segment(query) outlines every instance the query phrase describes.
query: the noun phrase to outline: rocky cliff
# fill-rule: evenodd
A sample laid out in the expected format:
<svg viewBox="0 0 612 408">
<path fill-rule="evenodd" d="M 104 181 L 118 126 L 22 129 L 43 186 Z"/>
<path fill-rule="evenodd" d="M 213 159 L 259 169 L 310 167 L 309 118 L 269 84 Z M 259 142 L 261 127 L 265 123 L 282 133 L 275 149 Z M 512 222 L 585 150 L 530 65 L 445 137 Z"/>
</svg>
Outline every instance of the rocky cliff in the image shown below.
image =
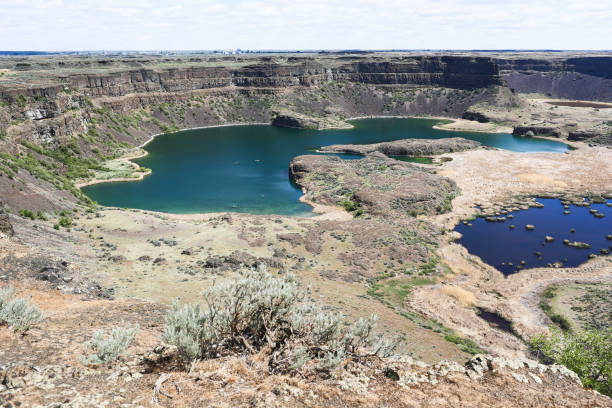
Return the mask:
<svg viewBox="0 0 612 408">
<path fill-rule="evenodd" d="M 542 93 L 552 97 L 582 100 L 612 101 L 612 56 L 598 55 L 597 56 L 524 58 L 499 58 L 495 60 L 506 83 L 518 92 L 525 93 Z"/>
<path fill-rule="evenodd" d="M 285 88 L 295 86 L 313 86 L 322 82 L 343 81 L 363 84 L 433 86 L 462 89 L 484 88 L 502 83 L 497 67 L 491 58 L 453 56 L 359 57 L 322 57 L 309 56 L 284 58 L 201 58 L 194 60 L 175 60 L 170 64 L 160 64 L 154 60 L 133 61 L 128 65 L 123 60 L 109 59 L 103 63 L 104 70 L 94 67 L 82 67 L 73 61 L 42 64 L 35 62 L 2 61 L 4 66 L 23 77 L 30 73 L 46 73 L 38 85 L 26 84 L 0 84 L 0 99 L 11 100 L 19 95 L 33 97 L 54 97 L 66 87 L 79 89 L 85 95 L 94 97 L 107 96 L 121 96 L 134 93 L 167 92 L 177 92 L 226 87 Z M 73 67 L 66 73 L 66 65 Z M 141 65 L 136 70 L 133 65 Z"/>
</svg>

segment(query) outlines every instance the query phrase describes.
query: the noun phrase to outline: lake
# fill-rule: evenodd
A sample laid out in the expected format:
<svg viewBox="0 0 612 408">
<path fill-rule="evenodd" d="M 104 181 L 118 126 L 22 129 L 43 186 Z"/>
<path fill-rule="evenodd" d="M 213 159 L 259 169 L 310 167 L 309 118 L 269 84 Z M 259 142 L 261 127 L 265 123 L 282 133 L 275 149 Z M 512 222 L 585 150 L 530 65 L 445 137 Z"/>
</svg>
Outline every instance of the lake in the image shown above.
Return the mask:
<svg viewBox="0 0 612 408">
<path fill-rule="evenodd" d="M 437 130 L 432 128 L 439 120 L 383 118 L 351 121 L 353 129 L 319 131 L 315 130 L 282 128 L 264 125 L 231 126 L 189 130 L 173 134 L 159 136 L 145 146 L 148 156 L 133 161 L 154 171 L 140 182 L 102 183 L 84 187 L 83 192 L 101 205 L 151 210 L 173 213 L 196 213 L 232 211 L 259 214 L 302 215 L 312 214 L 310 207 L 298 201 L 301 191 L 289 182 L 288 166 L 292 158 L 305 154 L 313 154 L 315 149 L 325 145 L 338 144 L 365 144 L 409 138 L 438 139 L 448 137 L 462 137 L 478 141 L 486 145 L 518 152 L 565 152 L 568 147 L 563 143 L 543 139 L 519 137 L 508 134 L 491 134 Z"/>
<path fill-rule="evenodd" d="M 559 199 L 537 199 L 544 207 L 518 211 L 508 213 L 514 217 L 503 222 L 489 222 L 482 218 L 471 221 L 472 227 L 461 223 L 454 229 L 462 234 L 462 238 L 457 241 L 471 253 L 478 256 L 485 262 L 499 270 L 506 275 L 517 272 L 517 266 L 524 262 L 521 269 L 543 267 L 558 262 L 567 267 L 575 267 L 585 262 L 591 253 L 600 255 L 602 249 L 612 252 L 612 240 L 607 237 L 612 234 L 612 206 L 612 199 L 605 203 L 593 203 L 588 207 L 571 205 L 566 210 Z M 563 243 L 564 240 L 589 244 L 590 248 L 573 247 Z M 531 232 L 524 227 L 530 223 L 534 228 Z M 546 236 L 552 237 L 554 241 L 546 243 Z M 591 210 L 604 215 L 598 217 Z M 515 228 L 511 229 L 512 224 Z"/>
</svg>

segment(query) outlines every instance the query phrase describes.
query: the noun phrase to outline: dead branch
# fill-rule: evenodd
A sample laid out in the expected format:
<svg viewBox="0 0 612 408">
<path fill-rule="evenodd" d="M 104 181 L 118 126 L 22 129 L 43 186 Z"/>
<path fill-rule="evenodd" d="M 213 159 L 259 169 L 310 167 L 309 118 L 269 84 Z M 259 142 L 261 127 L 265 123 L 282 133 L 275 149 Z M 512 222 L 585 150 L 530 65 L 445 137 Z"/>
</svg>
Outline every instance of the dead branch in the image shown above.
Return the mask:
<svg viewBox="0 0 612 408">
<path fill-rule="evenodd" d="M 158 405 L 159 403 L 159 396 L 162 395 L 167 397 L 168 398 L 172 399 L 174 397 L 173 396 L 163 391 L 161 388 L 164 382 L 170 378 L 170 374 L 162 373 L 158 379 L 156 381 L 154 387 L 154 393 L 152 399 L 152 404 Z"/>
</svg>

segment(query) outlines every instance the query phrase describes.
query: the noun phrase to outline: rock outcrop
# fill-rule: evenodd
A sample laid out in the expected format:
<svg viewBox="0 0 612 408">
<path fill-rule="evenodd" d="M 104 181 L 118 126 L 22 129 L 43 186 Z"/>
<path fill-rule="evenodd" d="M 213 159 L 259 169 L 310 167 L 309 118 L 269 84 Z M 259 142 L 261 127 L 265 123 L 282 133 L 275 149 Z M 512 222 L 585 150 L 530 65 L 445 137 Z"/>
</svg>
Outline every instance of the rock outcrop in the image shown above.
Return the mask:
<svg viewBox="0 0 612 408">
<path fill-rule="evenodd" d="M 542 93 L 552 97 L 582 100 L 612 101 L 612 57 L 608 55 L 562 56 L 551 57 L 547 56 L 527 58 L 521 57 L 500 57 L 495 60 L 500 69 L 501 75 L 508 86 L 518 92 L 525 93 Z"/>
<path fill-rule="evenodd" d="M 333 145 L 321 147 L 318 151 L 326 153 L 337 153 L 363 155 L 375 152 L 383 153 L 387 156 L 405 156 L 420 157 L 437 155 L 474 149 L 480 146 L 479 142 L 457 137 L 458 138 L 447 138 L 434 140 L 430 139 L 406 139 L 380 143 L 364 145 Z"/>
<path fill-rule="evenodd" d="M 295 86 L 311 86 L 322 82 L 343 81 L 366 84 L 435 86 L 462 89 L 486 88 L 491 85 L 503 85 L 496 64 L 489 57 L 419 55 L 409 56 L 349 56 L 341 57 L 331 55 L 327 56 L 281 57 L 213 57 L 175 58 L 170 61 L 175 66 L 170 68 L 150 68 L 157 60 L 149 58 L 132 59 L 128 63 L 120 58 L 106 58 L 90 61 L 89 66 L 82 66 L 81 61 L 58 57 L 42 64 L 38 58 L 11 64 L 9 58 L 0 65 L 23 72 L 46 70 L 57 70 L 71 66 L 83 72 L 46 78 L 46 85 L 35 87 L 6 86 L 0 82 L 0 99 L 15 99 L 20 96 L 52 98 L 68 89 L 78 89 L 90 97 L 121 96 L 134 93 L 177 92 L 227 87 L 284 88 Z"/>
<path fill-rule="evenodd" d="M 520 136 L 550 136 L 559 137 L 560 135 L 559 129 L 554 127 L 538 126 L 516 126 L 513 131 L 513 135 Z"/>
<path fill-rule="evenodd" d="M 352 126 L 346 122 L 330 117 L 310 117 L 306 115 L 286 110 L 282 110 L 278 112 L 274 112 L 274 117 L 272 121 L 273 126 L 292 128 L 312 129 L 343 128 L 352 128 Z"/>
<path fill-rule="evenodd" d="M 9 218 L 9 216 L 4 210 L 4 205 L 1 201 L 0 204 L 0 233 L 10 236 L 14 235 L 14 230 Z"/>
<path fill-rule="evenodd" d="M 449 179 L 435 174 L 431 171 L 414 165 L 389 158 L 380 153 L 373 153 L 360 160 L 346 160 L 333 156 L 304 155 L 294 158 L 290 164 L 290 176 L 296 183 L 307 191 L 306 198 L 320 204 L 342 206 L 348 210 L 383 218 L 399 218 L 421 214 L 437 214 L 450 210 L 450 202 L 459 192 L 455 183 Z"/>
</svg>

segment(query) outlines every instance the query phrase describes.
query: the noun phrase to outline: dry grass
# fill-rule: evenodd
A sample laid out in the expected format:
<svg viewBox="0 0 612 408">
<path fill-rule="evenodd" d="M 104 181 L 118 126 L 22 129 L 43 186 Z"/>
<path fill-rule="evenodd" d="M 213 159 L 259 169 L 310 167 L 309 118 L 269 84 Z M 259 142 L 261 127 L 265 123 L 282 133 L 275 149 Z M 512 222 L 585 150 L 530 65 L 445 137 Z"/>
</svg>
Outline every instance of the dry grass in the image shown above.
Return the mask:
<svg viewBox="0 0 612 408">
<path fill-rule="evenodd" d="M 476 305 L 476 298 L 475 294 L 460 287 L 456 286 L 443 286 L 440 290 L 445 294 L 454 298 L 464 307 L 470 307 Z"/>
<path fill-rule="evenodd" d="M 556 186 L 563 187 L 567 187 L 566 183 L 562 181 L 556 180 L 548 176 L 540 174 L 534 173 L 524 173 L 518 175 L 517 178 L 521 181 L 526 183 L 535 184 L 540 184 Z"/>
</svg>

